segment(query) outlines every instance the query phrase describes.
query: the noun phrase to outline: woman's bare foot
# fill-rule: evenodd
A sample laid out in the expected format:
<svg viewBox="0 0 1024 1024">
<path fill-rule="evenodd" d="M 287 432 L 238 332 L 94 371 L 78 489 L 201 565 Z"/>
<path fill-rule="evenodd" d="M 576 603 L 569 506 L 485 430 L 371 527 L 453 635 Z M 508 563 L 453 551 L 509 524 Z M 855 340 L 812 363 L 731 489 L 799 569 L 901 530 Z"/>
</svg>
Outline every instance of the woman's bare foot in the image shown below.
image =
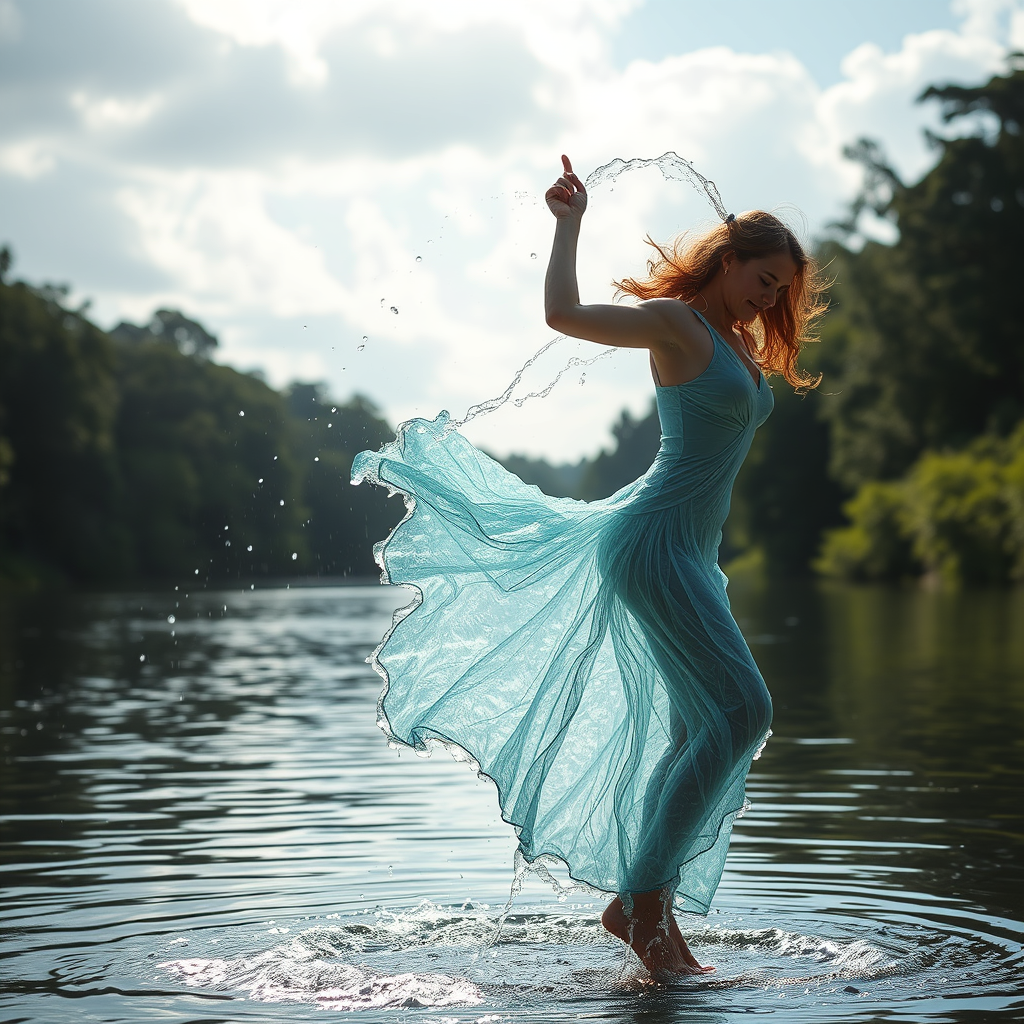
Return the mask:
<svg viewBox="0 0 1024 1024">
<path fill-rule="evenodd" d="M 713 967 L 702 967 L 689 949 L 670 910 L 666 906 L 667 893 L 659 891 L 632 895 L 632 912 L 627 916 L 621 897 L 616 897 L 604 912 L 601 921 L 607 930 L 631 947 L 654 978 L 667 974 L 698 974 L 713 971 Z"/>
</svg>

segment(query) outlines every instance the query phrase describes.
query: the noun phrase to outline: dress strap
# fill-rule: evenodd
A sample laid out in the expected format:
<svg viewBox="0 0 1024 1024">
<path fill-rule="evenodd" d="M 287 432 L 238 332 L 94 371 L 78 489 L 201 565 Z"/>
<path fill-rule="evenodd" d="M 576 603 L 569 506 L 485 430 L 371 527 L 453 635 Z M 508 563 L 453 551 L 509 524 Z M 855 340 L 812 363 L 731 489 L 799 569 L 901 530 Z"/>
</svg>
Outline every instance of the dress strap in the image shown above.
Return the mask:
<svg viewBox="0 0 1024 1024">
<path fill-rule="evenodd" d="M 701 313 L 691 306 L 689 307 L 705 326 L 711 334 L 713 339 L 720 336 L 718 333 L 710 324 Z"/>
</svg>

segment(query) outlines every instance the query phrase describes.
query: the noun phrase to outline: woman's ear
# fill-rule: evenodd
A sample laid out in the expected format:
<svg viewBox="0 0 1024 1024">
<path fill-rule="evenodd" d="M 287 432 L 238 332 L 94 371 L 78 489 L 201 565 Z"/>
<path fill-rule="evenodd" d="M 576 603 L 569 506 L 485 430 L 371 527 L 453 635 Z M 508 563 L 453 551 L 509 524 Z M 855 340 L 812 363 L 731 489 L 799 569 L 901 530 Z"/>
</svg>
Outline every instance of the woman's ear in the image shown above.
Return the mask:
<svg viewBox="0 0 1024 1024">
<path fill-rule="evenodd" d="M 728 274 L 730 267 L 735 263 L 736 257 L 734 252 L 729 251 L 724 254 L 722 258 L 722 268 L 724 274 Z"/>
</svg>

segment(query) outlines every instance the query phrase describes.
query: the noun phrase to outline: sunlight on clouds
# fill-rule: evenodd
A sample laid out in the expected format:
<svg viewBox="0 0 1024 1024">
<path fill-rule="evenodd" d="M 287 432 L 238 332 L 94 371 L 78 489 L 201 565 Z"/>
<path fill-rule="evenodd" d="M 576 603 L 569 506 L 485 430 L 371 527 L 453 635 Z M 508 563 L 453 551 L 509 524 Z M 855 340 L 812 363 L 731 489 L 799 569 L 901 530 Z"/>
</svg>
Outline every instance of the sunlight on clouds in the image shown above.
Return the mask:
<svg viewBox="0 0 1024 1024">
<path fill-rule="evenodd" d="M 888 153 L 904 177 L 911 181 L 924 173 L 934 160 L 934 152 L 928 147 L 919 129 L 924 123 L 936 129 L 940 122 L 934 107 L 917 108 L 914 101 L 929 84 L 961 80 L 974 81 L 1001 69 L 1005 48 L 989 37 L 938 30 L 907 37 L 900 52 L 885 55 L 875 44 L 861 44 L 845 58 L 842 67 L 846 80 L 823 93 L 817 118 L 827 133 L 827 148 L 834 153 L 856 138 L 866 136 L 883 139 Z"/>
<path fill-rule="evenodd" d="M 55 158 L 42 141 L 31 140 L 0 146 L 0 170 L 23 179 L 31 180 L 45 174 L 55 167 Z"/>
<path fill-rule="evenodd" d="M 501 25 L 524 37 L 533 55 L 555 66 L 602 58 L 607 48 L 601 29 L 609 30 L 643 0 L 568 0 L 554 5 L 547 0 L 519 0 L 514 4 L 482 3 L 477 0 L 392 0 L 384 7 L 376 0 L 306 0 L 302 4 L 291 0 L 178 0 L 194 22 L 221 33 L 243 46 L 280 45 L 288 55 L 299 79 L 320 83 L 328 77 L 329 69 L 318 55 L 320 43 L 333 32 L 364 22 L 373 26 L 369 36 L 381 55 L 391 56 L 397 49 L 392 27 L 399 24 L 433 32 L 458 33 L 479 25 Z"/>
<path fill-rule="evenodd" d="M 909 36 L 896 54 L 866 43 L 846 57 L 843 82 L 822 91 L 799 61 L 787 54 L 740 54 L 721 46 L 614 70 L 604 59 L 600 33 L 630 6 L 610 3 L 597 17 L 582 4 L 563 9 L 536 35 L 531 5 L 510 9 L 456 2 L 445 5 L 396 4 L 379 23 L 378 46 L 400 46 L 389 30 L 397 22 L 418 23 L 424 30 L 454 32 L 487 19 L 516 25 L 535 57 L 561 65 L 558 78 L 534 88 L 536 108 L 556 110 L 562 126 L 553 138 L 491 151 L 471 145 L 388 160 L 292 161 L 284 171 L 251 173 L 237 189 L 225 178 L 207 182 L 200 197 L 172 186 L 173 197 L 128 202 L 155 259 L 182 282 L 185 291 L 227 308 L 242 305 L 278 316 L 331 312 L 393 351 L 429 352 L 428 376 L 389 375 L 387 386 L 350 368 L 337 384 L 376 393 L 396 420 L 431 402 L 459 410 L 502 388 L 518 365 L 550 335 L 542 321 L 540 291 L 551 223 L 539 197 L 557 171 L 557 152 L 569 150 L 582 172 L 616 155 L 654 155 L 675 148 L 715 178 L 730 209 L 797 202 L 816 232 L 857 188 L 860 171 L 841 156 L 842 147 L 864 134 L 880 137 L 903 174 L 916 176 L 931 159 L 918 130 L 935 115 L 912 104 L 924 86 L 944 77 L 978 78 L 998 67 L 1003 47 L 977 30 L 981 14 L 971 14 L 972 32 L 936 31 Z M 666 184 L 652 170 L 593 198 L 579 266 L 584 301 L 608 301 L 611 278 L 643 271 L 645 232 L 664 238 L 691 222 L 711 222 L 703 198 L 678 183 Z M 621 361 L 591 370 L 579 387 L 559 386 L 561 416 L 572 411 L 560 432 L 552 429 L 553 404 L 533 403 L 516 412 L 511 430 L 507 413 L 474 424 L 470 434 L 499 452 L 508 446 L 549 452 L 556 436 L 566 457 L 593 450 L 613 417 L 606 402 L 642 411 L 650 396 L 645 365 Z M 228 34 L 240 45 L 281 45 L 296 61 L 316 52 L 320 41 L 344 24 L 372 25 L 380 10 L 373 4 L 224 3 L 187 3 L 190 15 Z M 346 270 L 329 269 L 320 254 L 267 212 L 264 195 L 302 189 L 338 205 L 344 230 L 328 244 Z M 276 384 L 298 372 L 298 363 L 270 347 L 260 357 Z M 439 237 L 428 266 L 414 264 L 432 235 Z M 561 33 L 574 36 L 567 51 Z"/>
<path fill-rule="evenodd" d="M 154 96 L 138 99 L 124 99 L 116 97 L 106 97 L 99 99 L 90 98 L 86 92 L 79 90 L 71 94 L 70 101 L 72 108 L 79 112 L 85 125 L 90 129 L 97 130 L 108 128 L 132 128 L 144 123 L 158 110 L 162 102 L 161 96 Z"/>
<path fill-rule="evenodd" d="M 1024 47 L 1024 4 L 1019 0 L 957 0 L 962 27 L 908 35 L 894 53 L 867 42 L 846 55 L 841 82 L 823 90 L 801 61 L 787 53 L 741 53 L 724 45 L 616 67 L 610 46 L 623 19 L 642 0 L 529 0 L 508 4 L 461 0 L 196 0 L 152 1 L 172 52 L 132 66 L 123 78 L 76 71 L 47 92 L 51 121 L 0 129 L 0 175 L 43 193 L 52 170 L 78 169 L 86 205 L 102 187 L 128 219 L 123 246 L 155 273 L 138 290 L 98 294 L 100 309 L 141 320 L 156 306 L 175 306 L 206 320 L 222 337 L 221 357 L 245 367 L 261 364 L 273 384 L 321 377 L 340 398 L 357 389 L 379 400 L 391 420 L 448 408 L 455 412 L 502 391 L 516 369 L 551 336 L 542 319 L 542 284 L 552 226 L 541 197 L 567 151 L 581 174 L 613 158 L 678 152 L 716 181 L 729 210 L 797 203 L 814 235 L 839 215 L 860 184 L 860 172 L 841 152 L 861 135 L 878 139 L 900 173 L 913 180 L 934 158 L 919 129 L 939 126 L 936 108 L 912 102 L 928 84 L 949 81 L 977 82 L 1001 68 L 1008 40 Z M 469 435 L 499 453 L 512 449 L 568 459 L 596 450 L 622 406 L 644 413 L 652 394 L 645 360 L 627 352 L 565 378 L 552 398 L 474 422 Z M 578 269 L 584 301 L 608 301 L 612 279 L 644 272 L 646 232 L 661 240 L 688 226 L 713 224 L 714 214 L 699 193 L 650 169 L 621 179 L 592 196 Z M 0 0 L 0 43 L 31 35 L 31 9 Z M 575 348 L 561 346 L 526 387 L 543 386 Z M 358 359 L 351 354 L 363 334 L 373 339 Z"/>
<path fill-rule="evenodd" d="M 22 20 L 18 10 L 13 0 L 0 0 L 0 42 L 15 42 L 21 38 Z"/>
<path fill-rule="evenodd" d="M 219 310 L 257 305 L 270 315 L 286 317 L 303 313 L 337 312 L 344 315 L 354 307 L 350 293 L 324 269 L 323 255 L 272 220 L 265 208 L 265 183 L 257 175 L 236 174 L 161 176 L 149 182 L 124 186 L 118 194 L 123 209 L 136 221 L 144 250 L 150 261 L 167 271 L 178 283 L 178 291 L 189 296 L 193 308 Z"/>
</svg>

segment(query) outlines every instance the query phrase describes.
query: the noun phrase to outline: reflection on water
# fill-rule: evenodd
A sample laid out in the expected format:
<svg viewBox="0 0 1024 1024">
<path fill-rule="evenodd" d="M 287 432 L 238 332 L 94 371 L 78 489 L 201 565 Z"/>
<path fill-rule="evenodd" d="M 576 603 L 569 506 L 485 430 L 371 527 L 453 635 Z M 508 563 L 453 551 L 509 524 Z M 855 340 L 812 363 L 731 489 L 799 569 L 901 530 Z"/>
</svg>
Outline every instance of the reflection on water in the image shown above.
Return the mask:
<svg viewBox="0 0 1024 1024">
<path fill-rule="evenodd" d="M 781 1020 L 1011 1020 L 1024 1016 L 1024 884 L 1021 793 L 1024 774 L 1024 594 L 931 594 L 896 590 L 793 587 L 734 593 L 734 608 L 776 699 L 775 735 L 749 779 L 753 810 L 737 824 L 728 868 L 711 916 L 684 919 L 684 929 L 715 975 L 653 988 L 598 925 L 598 902 L 559 903 L 539 881 L 529 881 L 499 935 L 495 925 L 511 886 L 514 839 L 497 814 L 490 785 L 441 754 L 427 760 L 389 750 L 373 722 L 379 682 L 363 661 L 403 596 L 376 586 L 233 592 L 0 598 L 0 847 L 4 897 L 0 954 L 0 1017 L 19 1020 L 301 1020 L 325 1010 L 353 1010 L 364 1021 L 726 1020 L 738 1012 L 771 1013 Z"/>
</svg>

